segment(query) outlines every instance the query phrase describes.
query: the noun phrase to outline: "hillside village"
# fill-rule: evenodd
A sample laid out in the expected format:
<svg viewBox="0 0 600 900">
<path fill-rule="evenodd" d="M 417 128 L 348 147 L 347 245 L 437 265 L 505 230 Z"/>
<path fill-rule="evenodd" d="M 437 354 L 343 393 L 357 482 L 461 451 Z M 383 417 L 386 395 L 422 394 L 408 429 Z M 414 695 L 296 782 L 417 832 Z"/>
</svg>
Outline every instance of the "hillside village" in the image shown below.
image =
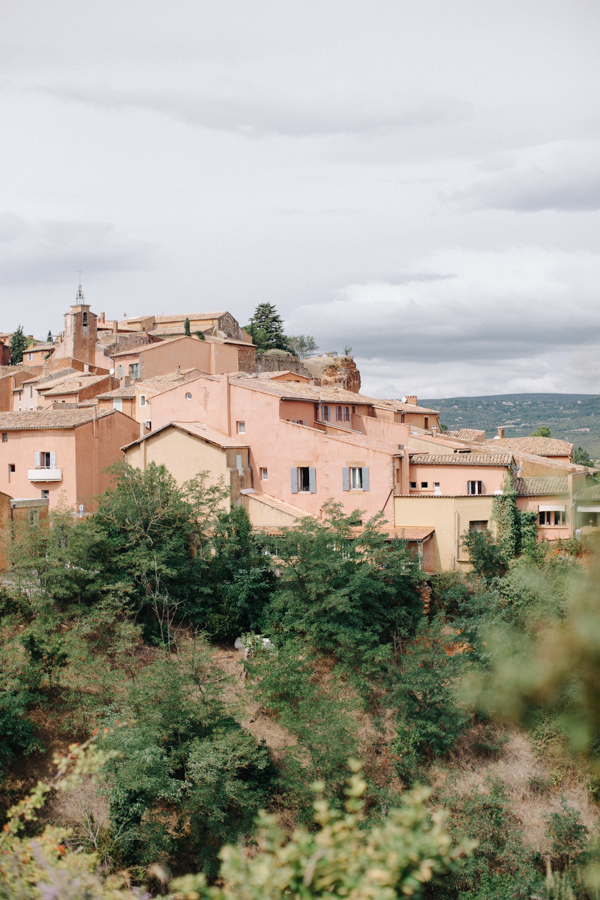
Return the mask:
<svg viewBox="0 0 600 900">
<path fill-rule="evenodd" d="M 80 286 L 61 333 L 51 342 L 29 342 L 20 364 L 0 367 L 0 495 L 2 521 L 19 514 L 42 515 L 61 504 L 84 516 L 93 508 L 94 498 L 108 486 L 107 467 L 121 457 L 142 470 L 150 463 L 164 464 L 180 485 L 201 471 L 208 471 L 211 484 L 223 479 L 229 490 L 229 505 L 245 507 L 254 529 L 271 532 L 290 527 L 306 516 L 320 517 L 326 500 L 341 502 L 344 511 L 361 510 L 368 518 L 382 512 L 389 535 L 401 537 L 416 552 L 424 572 L 469 569 L 469 561 L 461 547 L 462 534 L 492 528 L 492 500 L 510 486 L 516 490 L 519 510 L 536 512 L 538 540 L 551 541 L 585 535 L 599 529 L 600 489 L 588 468 L 573 463 L 573 444 L 546 437 L 505 438 L 503 428 L 490 437 L 482 430 L 443 431 L 438 411 L 418 405 L 416 394 L 397 399 L 367 397 L 360 392 L 360 375 L 351 357 L 299 357 L 276 349 L 260 354 L 251 337 L 228 311 L 142 316 L 111 321 L 91 310 Z M 2 335 L 2 356 L 8 362 L 8 335 Z"/>
</svg>

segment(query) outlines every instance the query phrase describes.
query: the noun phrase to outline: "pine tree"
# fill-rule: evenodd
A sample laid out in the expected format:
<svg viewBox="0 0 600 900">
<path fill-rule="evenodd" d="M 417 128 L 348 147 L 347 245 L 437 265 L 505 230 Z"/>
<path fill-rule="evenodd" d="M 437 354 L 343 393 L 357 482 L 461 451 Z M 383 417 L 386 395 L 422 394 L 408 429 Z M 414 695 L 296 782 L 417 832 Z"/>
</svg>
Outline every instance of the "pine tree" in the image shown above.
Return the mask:
<svg viewBox="0 0 600 900">
<path fill-rule="evenodd" d="M 47 343 L 52 343 L 52 335 L 50 330 L 49 329 L 48 334 L 46 340 Z"/>
<path fill-rule="evenodd" d="M 21 363 L 23 359 L 23 353 L 28 345 L 28 340 L 23 332 L 23 328 L 20 324 L 16 331 L 11 336 L 9 346 L 11 356 L 10 361 L 10 365 L 16 365 Z"/>
<path fill-rule="evenodd" d="M 252 335 L 253 331 L 264 332 L 265 337 L 263 350 L 276 349 L 287 350 L 289 349 L 283 328 L 283 321 L 273 304 L 267 303 L 263 303 L 258 305 L 250 321 L 251 329 L 248 329 Z"/>
<path fill-rule="evenodd" d="M 191 337 L 190 323 L 189 318 L 186 317 L 184 324 L 184 335 L 190 337 Z"/>
</svg>

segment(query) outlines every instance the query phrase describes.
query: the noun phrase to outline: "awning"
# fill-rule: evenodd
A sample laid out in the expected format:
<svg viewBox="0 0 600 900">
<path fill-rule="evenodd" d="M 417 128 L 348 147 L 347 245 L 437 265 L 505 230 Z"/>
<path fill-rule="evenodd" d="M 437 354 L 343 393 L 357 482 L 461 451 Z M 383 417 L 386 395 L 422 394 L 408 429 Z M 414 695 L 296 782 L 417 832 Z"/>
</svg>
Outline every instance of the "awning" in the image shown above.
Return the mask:
<svg viewBox="0 0 600 900">
<path fill-rule="evenodd" d="M 538 508 L 540 512 L 551 511 L 558 511 L 563 512 L 567 509 L 565 505 L 551 504 L 540 504 Z"/>
<path fill-rule="evenodd" d="M 600 513 L 600 505 L 595 505 L 591 506 L 577 506 L 577 512 L 588 513 Z"/>
</svg>

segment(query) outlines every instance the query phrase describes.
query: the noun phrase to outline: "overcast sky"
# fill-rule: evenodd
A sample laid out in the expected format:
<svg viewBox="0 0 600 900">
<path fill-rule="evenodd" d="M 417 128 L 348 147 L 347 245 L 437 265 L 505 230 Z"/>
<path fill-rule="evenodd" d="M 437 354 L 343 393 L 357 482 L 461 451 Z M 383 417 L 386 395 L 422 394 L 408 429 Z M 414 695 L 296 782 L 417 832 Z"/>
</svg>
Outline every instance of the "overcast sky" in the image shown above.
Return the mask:
<svg viewBox="0 0 600 900">
<path fill-rule="evenodd" d="M 276 304 L 290 334 L 312 333 L 323 351 L 352 347 L 369 395 L 437 397 L 525 391 L 600 392 L 600 4 L 595 0 L 184 0 L 104 0 L 100 3 L 26 0 L 4 0 L 2 5 L 1 96 L 0 332 L 19 325 L 39 337 L 60 330 L 81 270 L 87 301 L 108 316 L 229 309 L 243 325 L 262 300 Z"/>
</svg>

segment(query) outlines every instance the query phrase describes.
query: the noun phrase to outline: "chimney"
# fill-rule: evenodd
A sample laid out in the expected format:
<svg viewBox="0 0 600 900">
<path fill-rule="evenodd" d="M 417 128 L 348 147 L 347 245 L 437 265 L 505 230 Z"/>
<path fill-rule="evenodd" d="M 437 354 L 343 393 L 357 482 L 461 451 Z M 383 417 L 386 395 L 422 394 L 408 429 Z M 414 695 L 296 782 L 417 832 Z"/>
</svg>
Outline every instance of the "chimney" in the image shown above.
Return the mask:
<svg viewBox="0 0 600 900">
<path fill-rule="evenodd" d="M 504 427 L 498 427 L 497 432 L 497 434 L 498 438 L 503 439 L 504 437 L 505 431 Z"/>
<path fill-rule="evenodd" d="M 90 374 L 89 365 L 90 364 L 86 363 L 84 365 L 84 374 Z"/>
<path fill-rule="evenodd" d="M 415 395 L 408 395 L 406 396 L 406 400 L 405 402 L 410 405 L 417 406 L 417 396 Z"/>
<path fill-rule="evenodd" d="M 99 320 L 103 325 L 105 322 L 105 313 L 103 312 L 102 311 L 99 315 Z"/>
<path fill-rule="evenodd" d="M 114 334 L 118 334 L 118 322 L 117 320 L 113 320 L 112 323 L 112 333 Z"/>
<path fill-rule="evenodd" d="M 175 372 L 175 376 L 178 377 L 181 375 L 181 367 L 179 364 L 176 368 Z"/>
</svg>

